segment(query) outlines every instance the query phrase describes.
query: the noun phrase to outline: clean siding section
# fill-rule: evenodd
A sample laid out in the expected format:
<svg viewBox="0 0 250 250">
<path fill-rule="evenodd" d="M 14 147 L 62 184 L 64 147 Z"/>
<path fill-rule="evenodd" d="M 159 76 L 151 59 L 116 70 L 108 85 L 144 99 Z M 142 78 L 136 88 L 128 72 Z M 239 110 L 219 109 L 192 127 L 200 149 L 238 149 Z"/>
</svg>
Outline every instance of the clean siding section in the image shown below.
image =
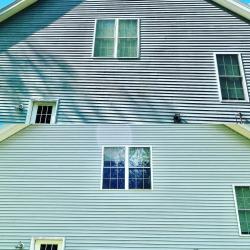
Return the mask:
<svg viewBox="0 0 250 250">
<path fill-rule="evenodd" d="M 138 1 L 120 0 L 116 1 L 108 0 L 60 0 L 49 1 L 40 1 L 23 12 L 4 23 L 0 27 L 0 121 L 8 123 L 21 123 L 25 122 L 29 99 L 36 98 L 60 99 L 58 115 L 58 123 L 74 122 L 97 123 L 117 123 L 126 122 L 167 123 L 172 122 L 174 113 L 181 113 L 184 123 L 227 122 L 235 122 L 235 113 L 242 112 L 245 121 L 250 119 L 250 103 L 220 103 L 213 52 L 241 52 L 248 88 L 250 88 L 250 29 L 249 22 L 241 19 L 235 15 L 208 1 L 202 0 L 174 0 Z M 140 53 L 140 58 L 131 60 L 120 59 L 92 59 L 92 50 L 95 18 L 140 18 L 140 34 L 141 38 Z M 21 103 L 25 104 L 25 111 L 15 111 L 15 106 Z"/>
<path fill-rule="evenodd" d="M 249 141 L 222 125 L 183 125 L 177 126 L 150 125 L 146 126 L 134 125 L 64 125 L 60 126 L 31 126 L 27 128 L 0 144 L 0 249 L 11 250 L 21 239 L 25 244 L 25 249 L 29 249 L 31 236 L 60 236 L 66 239 L 66 250 L 155 249 L 192 250 L 197 248 L 201 250 L 249 250 L 250 237 L 239 237 L 233 194 L 232 184 L 249 184 L 250 167 Z M 137 191 L 133 190 L 125 191 L 100 190 L 101 174 L 101 150 L 103 145 L 152 145 L 154 190 Z"/>
</svg>

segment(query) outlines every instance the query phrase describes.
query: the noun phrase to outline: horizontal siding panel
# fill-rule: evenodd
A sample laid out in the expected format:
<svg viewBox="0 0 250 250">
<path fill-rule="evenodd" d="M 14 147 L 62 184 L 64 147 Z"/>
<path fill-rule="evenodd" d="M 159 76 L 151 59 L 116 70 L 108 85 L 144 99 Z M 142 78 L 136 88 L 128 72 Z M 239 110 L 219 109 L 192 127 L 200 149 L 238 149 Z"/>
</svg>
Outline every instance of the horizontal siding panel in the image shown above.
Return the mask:
<svg viewBox="0 0 250 250">
<path fill-rule="evenodd" d="M 0 83 L 1 87 L 0 96 L 0 122 L 11 123 L 24 123 L 30 98 L 60 98 L 60 102 L 57 123 L 123 123 L 173 123 L 172 117 L 176 112 L 181 113 L 184 123 L 211 123 L 234 122 L 236 112 L 242 112 L 244 121 L 248 122 L 250 118 L 250 104 L 246 102 L 238 103 L 220 103 L 214 62 L 213 53 L 224 51 L 241 53 L 243 61 L 248 88 L 250 90 L 250 33 L 249 22 L 240 18 L 209 1 L 201 0 L 136 1 L 122 0 L 115 1 L 107 0 L 85 0 L 39 1 L 38 3 L 0 25 Z M 141 31 L 140 58 L 135 60 L 97 59 L 91 58 L 94 32 L 94 23 L 96 18 L 114 18 L 117 17 L 141 18 Z M 22 113 L 15 110 L 15 106 L 21 103 L 25 104 L 25 109 Z"/>
<path fill-rule="evenodd" d="M 250 167 L 249 141 L 222 125 L 133 125 L 101 125 L 93 124 L 77 125 L 67 124 L 51 126 L 30 126 L 0 144 L 0 249 L 11 250 L 18 241 L 22 240 L 28 250 L 31 236 L 60 236 L 66 239 L 66 250 L 129 249 L 166 249 L 183 250 L 196 248 L 210 250 L 248 250 L 250 242 L 250 237 L 239 237 L 232 187 L 233 184 L 249 184 Z M 153 190 L 122 190 L 116 191 L 100 189 L 101 173 L 101 149 L 103 145 L 152 145 Z"/>
</svg>

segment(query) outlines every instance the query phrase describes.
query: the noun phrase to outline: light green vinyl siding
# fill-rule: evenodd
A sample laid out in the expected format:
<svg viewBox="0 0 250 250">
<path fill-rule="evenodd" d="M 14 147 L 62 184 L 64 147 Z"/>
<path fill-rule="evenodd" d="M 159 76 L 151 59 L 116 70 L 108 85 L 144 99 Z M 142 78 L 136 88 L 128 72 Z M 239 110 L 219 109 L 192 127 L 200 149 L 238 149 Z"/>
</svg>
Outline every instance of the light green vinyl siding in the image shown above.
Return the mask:
<svg viewBox="0 0 250 250">
<path fill-rule="evenodd" d="M 0 144 L 0 249 L 12 250 L 20 239 L 25 243 L 25 250 L 29 248 L 29 243 L 32 236 L 50 236 L 65 237 L 66 245 L 65 250 L 108 250 L 112 249 L 133 250 L 192 250 L 196 247 L 200 250 L 249 250 L 250 238 L 239 236 L 232 184 L 250 184 L 250 142 L 222 125 L 92 125 L 70 125 L 56 126 L 30 126 Z M 102 145 L 118 146 L 123 145 L 152 145 L 153 190 L 101 190 Z"/>
</svg>

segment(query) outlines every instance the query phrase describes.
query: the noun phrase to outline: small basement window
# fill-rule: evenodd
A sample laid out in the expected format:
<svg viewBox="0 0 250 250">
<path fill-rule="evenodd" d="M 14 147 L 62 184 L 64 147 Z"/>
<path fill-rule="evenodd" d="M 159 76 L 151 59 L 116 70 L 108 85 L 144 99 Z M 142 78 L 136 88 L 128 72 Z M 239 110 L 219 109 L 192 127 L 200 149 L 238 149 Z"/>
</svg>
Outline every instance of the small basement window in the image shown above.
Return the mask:
<svg viewBox="0 0 250 250">
<path fill-rule="evenodd" d="M 104 147 L 103 152 L 103 160 L 102 189 L 151 189 L 152 185 L 152 166 L 151 151 L 151 147 L 147 146 L 138 146 L 134 147 L 122 146 L 117 147 Z"/>
<path fill-rule="evenodd" d="M 103 20 L 97 20 L 95 30 L 95 41 L 93 55 L 94 57 L 109 58 L 139 58 L 139 23 L 138 19 L 105 19 Z"/>
<path fill-rule="evenodd" d="M 250 235 L 250 186 L 236 186 L 235 189 L 236 203 L 238 218 L 240 229 L 240 233 L 243 235 Z"/>
<path fill-rule="evenodd" d="M 32 101 L 28 115 L 27 119 L 27 123 L 32 124 L 52 124 L 56 122 L 56 118 L 57 102 L 55 101 Z"/>
<path fill-rule="evenodd" d="M 64 250 L 64 239 L 53 239 L 40 238 L 36 239 L 33 239 L 32 250 Z"/>
<path fill-rule="evenodd" d="M 217 69 L 219 81 L 221 100 L 224 101 L 249 101 L 248 93 L 245 79 L 244 74 L 243 67 L 241 59 L 240 54 L 216 54 Z"/>
</svg>

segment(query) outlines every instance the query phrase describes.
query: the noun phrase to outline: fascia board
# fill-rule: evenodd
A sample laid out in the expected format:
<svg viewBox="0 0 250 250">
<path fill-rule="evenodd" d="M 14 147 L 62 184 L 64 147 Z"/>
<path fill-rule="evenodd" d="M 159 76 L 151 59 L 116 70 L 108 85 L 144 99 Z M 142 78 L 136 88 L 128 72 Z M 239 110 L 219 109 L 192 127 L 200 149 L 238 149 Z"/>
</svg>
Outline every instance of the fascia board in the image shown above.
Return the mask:
<svg viewBox="0 0 250 250">
<path fill-rule="evenodd" d="M 30 125 L 24 124 L 13 124 L 9 125 L 5 125 L 0 131 L 0 143 L 6 139 L 17 133 L 25 128 L 29 126 Z"/>
<path fill-rule="evenodd" d="M 214 2 L 218 4 L 235 13 L 247 19 L 248 20 L 250 20 L 250 7 L 247 5 L 235 0 L 211 0 Z"/>
<path fill-rule="evenodd" d="M 8 18 L 12 16 L 21 11 L 32 4 L 38 1 L 39 0 L 20 0 L 15 2 L 8 7 L 8 6 L 1 11 L 0 14 L 0 23 L 7 19 Z"/>
<path fill-rule="evenodd" d="M 225 124 L 225 125 L 239 134 L 245 137 L 250 140 L 250 125 L 242 124 Z"/>
</svg>

